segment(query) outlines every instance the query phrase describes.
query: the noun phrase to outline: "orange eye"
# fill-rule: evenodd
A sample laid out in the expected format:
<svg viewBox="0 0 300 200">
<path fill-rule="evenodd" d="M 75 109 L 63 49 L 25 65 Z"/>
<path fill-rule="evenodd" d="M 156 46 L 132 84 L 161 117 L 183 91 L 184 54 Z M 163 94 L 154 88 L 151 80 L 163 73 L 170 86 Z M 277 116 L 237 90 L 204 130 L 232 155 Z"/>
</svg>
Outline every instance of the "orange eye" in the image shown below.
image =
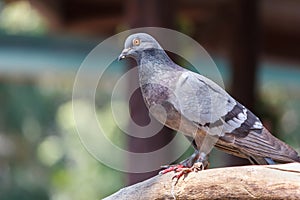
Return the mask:
<svg viewBox="0 0 300 200">
<path fill-rule="evenodd" d="M 136 46 L 138 46 L 140 44 L 140 40 L 138 39 L 134 39 L 133 41 L 133 45 Z"/>
</svg>

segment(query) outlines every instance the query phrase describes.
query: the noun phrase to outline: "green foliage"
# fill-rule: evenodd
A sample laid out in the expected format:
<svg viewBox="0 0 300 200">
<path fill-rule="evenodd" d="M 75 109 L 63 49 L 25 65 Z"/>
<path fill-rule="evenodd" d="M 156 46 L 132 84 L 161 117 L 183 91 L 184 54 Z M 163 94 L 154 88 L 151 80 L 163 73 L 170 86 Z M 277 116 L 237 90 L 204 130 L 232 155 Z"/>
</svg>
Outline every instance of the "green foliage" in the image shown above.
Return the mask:
<svg viewBox="0 0 300 200">
<path fill-rule="evenodd" d="M 0 120 L 1 131 L 0 136 L 0 158 L 1 162 L 0 167 L 0 199 L 59 199 L 98 199 L 104 197 L 123 186 L 123 174 L 112 169 L 102 164 L 91 156 L 82 145 L 76 132 L 72 109 L 71 93 L 72 89 L 71 85 L 64 87 L 43 86 L 32 82 L 19 84 L 13 83 L 4 83 L 0 84 L 0 101 L 1 105 Z M 108 104 L 102 101 L 101 105 L 107 105 L 98 110 L 109 119 L 108 115 L 110 115 L 106 108 Z M 107 123 L 111 129 L 110 133 L 116 130 L 109 120 Z M 113 138 L 119 140 L 119 145 L 124 145 L 121 138 Z"/>
</svg>

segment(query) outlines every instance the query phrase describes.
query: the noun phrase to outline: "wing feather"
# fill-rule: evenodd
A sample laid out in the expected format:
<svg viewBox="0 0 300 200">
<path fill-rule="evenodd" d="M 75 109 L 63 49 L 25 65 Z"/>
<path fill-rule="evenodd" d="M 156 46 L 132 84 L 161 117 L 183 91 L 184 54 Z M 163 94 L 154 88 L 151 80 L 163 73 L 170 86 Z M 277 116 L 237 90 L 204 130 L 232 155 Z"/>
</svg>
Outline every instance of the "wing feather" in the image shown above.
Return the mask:
<svg viewBox="0 0 300 200">
<path fill-rule="evenodd" d="M 242 105 L 233 99 L 225 90 L 215 83 L 207 78 L 198 74 L 189 71 L 185 71 L 179 77 L 174 90 L 175 97 L 172 101 L 177 109 L 188 119 L 194 122 L 210 134 L 215 135 L 222 136 L 227 133 L 234 133 L 243 137 L 246 135 L 249 130 L 257 130 L 262 129 L 262 125 L 259 119 L 255 115 Z"/>
</svg>

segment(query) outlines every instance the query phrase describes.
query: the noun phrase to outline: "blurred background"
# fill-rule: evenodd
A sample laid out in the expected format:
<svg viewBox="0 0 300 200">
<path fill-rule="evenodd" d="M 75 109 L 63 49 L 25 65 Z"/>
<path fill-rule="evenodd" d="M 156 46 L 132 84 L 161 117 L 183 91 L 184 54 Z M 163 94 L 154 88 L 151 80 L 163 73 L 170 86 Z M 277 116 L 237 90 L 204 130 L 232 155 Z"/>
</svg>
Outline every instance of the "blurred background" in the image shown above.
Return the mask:
<svg viewBox="0 0 300 200">
<path fill-rule="evenodd" d="M 242 1 L 236 0 L 175 0 L 171 1 L 149 0 L 42 0 L 0 0 L 0 200 L 29 199 L 50 199 L 57 200 L 80 199 L 100 199 L 127 185 L 149 178 L 157 173 L 129 174 L 110 169 L 93 158 L 83 147 L 76 132 L 72 112 L 72 88 L 76 72 L 85 57 L 100 41 L 121 31 L 136 27 L 151 26 L 170 28 L 183 32 L 198 41 L 209 53 L 216 63 L 225 81 L 226 88 L 233 96 L 260 116 L 266 126 L 277 136 L 300 152 L 300 44 L 300 2 L 296 0 L 246 0 Z M 99 87 L 97 93 L 97 114 L 107 119 L 108 134 L 113 142 L 134 152 L 145 152 L 154 150 L 169 142 L 173 137 L 173 132 L 165 127 L 159 134 L 147 139 L 141 139 L 125 136 L 116 126 L 111 116 L 109 98 L 104 97 L 110 90 L 109 84 L 116 74 L 122 74 L 135 64 L 121 62 L 119 67 L 111 71 L 104 87 Z M 134 121 L 141 125 L 149 123 L 149 117 L 138 90 L 132 97 L 129 104 L 122 104 L 120 109 L 130 109 Z M 214 150 L 210 157 L 211 167 L 217 167 L 248 164 L 248 161 L 235 158 Z M 192 153 L 190 148 L 181 159 Z M 86 105 L 82 102 L 83 111 Z M 86 122 L 87 131 L 90 125 Z M 130 157 L 126 162 L 130 163 Z"/>
</svg>

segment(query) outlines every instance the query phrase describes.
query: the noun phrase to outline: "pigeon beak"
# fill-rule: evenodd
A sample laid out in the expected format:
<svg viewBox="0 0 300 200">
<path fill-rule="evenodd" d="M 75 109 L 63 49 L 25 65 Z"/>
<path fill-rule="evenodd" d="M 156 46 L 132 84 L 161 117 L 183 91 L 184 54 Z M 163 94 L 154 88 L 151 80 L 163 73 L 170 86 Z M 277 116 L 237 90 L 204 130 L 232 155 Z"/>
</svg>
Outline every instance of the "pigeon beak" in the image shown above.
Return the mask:
<svg viewBox="0 0 300 200">
<path fill-rule="evenodd" d="M 119 61 L 127 57 L 128 56 L 128 52 L 132 49 L 130 48 L 127 48 L 123 49 L 123 50 L 119 56 L 118 59 Z"/>
</svg>

